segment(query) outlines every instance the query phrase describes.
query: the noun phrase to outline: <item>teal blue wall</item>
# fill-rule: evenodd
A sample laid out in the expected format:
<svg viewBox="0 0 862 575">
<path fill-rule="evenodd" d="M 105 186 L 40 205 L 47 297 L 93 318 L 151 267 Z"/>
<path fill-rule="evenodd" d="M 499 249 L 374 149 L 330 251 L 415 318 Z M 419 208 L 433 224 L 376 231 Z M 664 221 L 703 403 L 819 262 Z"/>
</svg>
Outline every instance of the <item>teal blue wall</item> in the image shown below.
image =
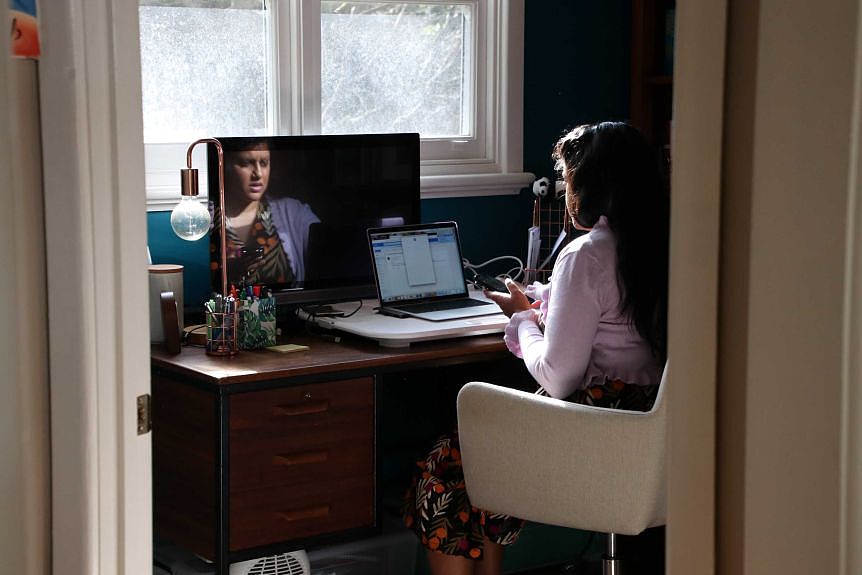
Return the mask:
<svg viewBox="0 0 862 575">
<path fill-rule="evenodd" d="M 524 169 L 540 177 L 554 174 L 549 152 L 555 141 L 564 131 L 583 123 L 611 120 L 627 120 L 629 111 L 631 40 L 631 0 L 555 0 L 538 2 L 526 2 L 524 61 Z"/>
<path fill-rule="evenodd" d="M 210 293 L 209 256 L 209 243 L 206 239 L 190 242 L 184 240 L 175 235 L 170 225 L 170 211 L 148 212 L 147 219 L 148 245 L 153 263 L 170 263 L 183 265 L 184 303 L 186 307 L 200 308 L 204 300 Z"/>
<path fill-rule="evenodd" d="M 554 142 L 562 132 L 581 123 L 612 119 L 623 120 L 628 117 L 630 60 L 631 0 L 546 0 L 526 2 L 524 61 L 524 170 L 539 176 L 554 176 L 549 153 Z M 526 249 L 526 229 L 530 226 L 533 194 L 526 188 L 518 195 L 449 199 L 422 200 L 421 207 L 423 221 L 456 220 L 461 228 L 464 256 L 475 264 L 500 255 L 515 255 L 524 260 Z M 154 263 L 175 263 L 184 265 L 185 301 L 187 306 L 197 306 L 208 293 L 208 241 L 188 242 L 176 238 L 169 227 L 169 212 L 149 212 L 148 217 L 149 246 Z"/>
</svg>

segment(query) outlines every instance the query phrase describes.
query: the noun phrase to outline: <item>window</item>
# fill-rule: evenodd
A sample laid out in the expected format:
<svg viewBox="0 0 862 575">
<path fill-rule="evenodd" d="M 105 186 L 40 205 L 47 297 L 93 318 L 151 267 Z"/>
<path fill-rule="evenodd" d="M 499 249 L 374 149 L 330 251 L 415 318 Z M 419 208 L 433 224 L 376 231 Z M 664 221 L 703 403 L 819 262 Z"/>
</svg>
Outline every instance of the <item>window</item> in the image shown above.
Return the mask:
<svg viewBox="0 0 862 575">
<path fill-rule="evenodd" d="M 425 4 L 322 1 L 321 5 L 320 76 L 321 85 L 320 108 L 320 129 L 324 133 L 419 131 L 425 138 L 461 138 L 473 136 L 472 73 L 475 57 L 472 38 L 475 6 L 459 4 Z"/>
<path fill-rule="evenodd" d="M 185 149 L 190 142 L 200 137 L 221 136 L 418 131 L 421 135 L 422 181 L 423 197 L 515 193 L 530 182 L 533 176 L 521 173 L 523 0 L 404 1 L 394 2 L 308 0 L 139 0 L 144 131 L 147 168 L 147 189 L 149 209 L 169 209 L 178 200 L 177 170 L 185 165 Z M 195 150 L 195 167 L 204 168 L 203 146 Z"/>
<path fill-rule="evenodd" d="M 203 7 L 217 4 L 206 0 L 179 2 L 168 0 L 140 0 L 139 7 L 143 109 L 145 143 L 178 143 L 214 134 L 235 135 L 264 135 L 275 129 L 268 113 L 272 105 L 268 88 L 271 45 L 268 13 L 264 8 L 264 0 L 248 0 L 244 2 L 230 2 L 231 8 Z"/>
</svg>

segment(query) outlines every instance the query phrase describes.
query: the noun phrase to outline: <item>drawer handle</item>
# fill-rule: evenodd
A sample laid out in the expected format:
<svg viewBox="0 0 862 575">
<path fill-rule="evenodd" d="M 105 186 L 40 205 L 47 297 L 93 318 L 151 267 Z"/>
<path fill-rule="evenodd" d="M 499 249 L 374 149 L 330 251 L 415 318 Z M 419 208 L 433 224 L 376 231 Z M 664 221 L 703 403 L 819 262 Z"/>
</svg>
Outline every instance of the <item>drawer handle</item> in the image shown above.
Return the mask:
<svg viewBox="0 0 862 575">
<path fill-rule="evenodd" d="M 277 464 L 286 465 L 293 465 L 313 463 L 318 463 L 328 460 L 329 454 L 329 450 L 317 450 L 313 451 L 309 451 L 285 454 L 278 454 L 274 457 Z"/>
<path fill-rule="evenodd" d="M 323 517 L 329 515 L 330 511 L 330 505 L 320 505 L 320 506 L 298 509 L 287 511 L 280 511 L 276 514 L 283 519 L 290 521 Z"/>
<path fill-rule="evenodd" d="M 274 408 L 277 415 L 293 416 L 317 413 L 326 412 L 329 408 L 329 400 L 318 400 L 299 404 L 292 404 L 277 406 Z"/>
</svg>

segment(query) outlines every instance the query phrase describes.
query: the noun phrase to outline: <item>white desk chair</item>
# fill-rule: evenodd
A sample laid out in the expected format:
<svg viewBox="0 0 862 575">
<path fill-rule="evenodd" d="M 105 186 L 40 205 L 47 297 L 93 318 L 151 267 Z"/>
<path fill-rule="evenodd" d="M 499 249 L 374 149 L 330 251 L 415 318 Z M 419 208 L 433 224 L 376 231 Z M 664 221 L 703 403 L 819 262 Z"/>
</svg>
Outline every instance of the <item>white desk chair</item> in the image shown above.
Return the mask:
<svg viewBox="0 0 862 575">
<path fill-rule="evenodd" d="M 666 409 L 664 400 L 667 372 L 666 367 L 653 409 L 648 412 L 635 412 L 586 406 L 480 382 L 469 383 L 459 391 L 457 403 L 460 445 L 467 492 L 474 506 L 536 522 L 608 533 L 608 550 L 603 562 L 605 575 L 621 573 L 616 550 L 616 534 L 636 535 L 648 528 L 665 524 L 666 513 Z"/>
</svg>

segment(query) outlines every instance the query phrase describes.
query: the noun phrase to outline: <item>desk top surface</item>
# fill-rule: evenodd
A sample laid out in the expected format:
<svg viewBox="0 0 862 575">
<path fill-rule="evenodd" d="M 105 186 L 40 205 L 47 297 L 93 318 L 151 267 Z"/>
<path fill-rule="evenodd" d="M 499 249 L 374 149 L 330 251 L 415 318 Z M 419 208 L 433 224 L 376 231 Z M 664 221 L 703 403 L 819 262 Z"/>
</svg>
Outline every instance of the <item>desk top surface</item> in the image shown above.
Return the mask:
<svg viewBox="0 0 862 575">
<path fill-rule="evenodd" d="M 333 311 L 345 313 L 345 317 L 329 316 L 317 316 L 311 321 L 326 329 L 333 329 L 367 338 L 388 347 L 407 347 L 418 342 L 465 337 L 503 332 L 509 320 L 503 313 L 497 313 L 440 321 L 429 321 L 411 317 L 398 318 L 382 315 L 377 312 L 378 300 L 364 300 L 358 310 L 352 302 L 331 305 Z M 490 301 L 482 292 L 471 288 L 470 293 L 471 298 L 479 300 Z M 499 307 L 492 308 L 499 312 Z"/>
<path fill-rule="evenodd" d="M 295 343 L 309 346 L 309 350 L 286 353 L 280 353 L 267 350 L 243 351 L 232 357 L 216 357 L 207 355 L 202 347 L 185 346 L 178 355 L 169 354 L 161 344 L 153 345 L 151 349 L 151 367 L 218 386 L 293 377 L 310 376 L 343 372 L 379 371 L 406 367 L 419 368 L 424 366 L 447 365 L 476 361 L 480 356 L 483 360 L 509 356 L 500 334 L 485 335 L 416 343 L 407 348 L 388 348 L 358 337 L 345 336 L 340 343 L 325 341 L 312 335 L 294 335 L 282 343 Z"/>
</svg>

